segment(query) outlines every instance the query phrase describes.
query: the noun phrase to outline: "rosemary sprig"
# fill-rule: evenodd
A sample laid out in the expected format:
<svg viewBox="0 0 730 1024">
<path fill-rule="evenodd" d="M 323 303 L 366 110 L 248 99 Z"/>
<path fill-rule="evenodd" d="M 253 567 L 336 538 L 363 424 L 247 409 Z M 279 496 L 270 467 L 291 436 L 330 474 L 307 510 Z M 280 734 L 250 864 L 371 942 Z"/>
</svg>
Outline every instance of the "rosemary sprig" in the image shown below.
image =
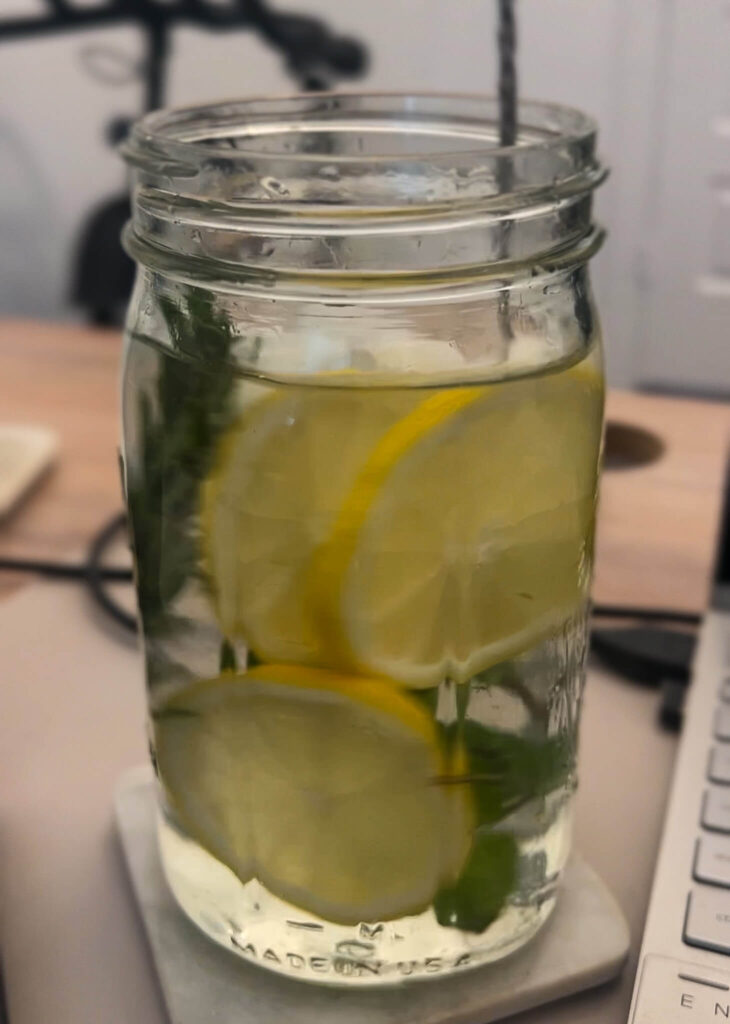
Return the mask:
<svg viewBox="0 0 730 1024">
<path fill-rule="evenodd" d="M 161 356 L 154 392 L 140 391 L 138 403 L 140 451 L 127 467 L 127 494 L 140 614 L 147 637 L 165 629 L 167 610 L 187 580 L 198 573 L 199 559 L 195 522 L 201 484 L 210 468 L 217 438 L 231 419 L 231 400 L 234 380 L 229 363 L 233 334 L 228 316 L 217 307 L 214 295 L 202 289 L 190 287 L 179 302 L 163 294 L 157 300 L 168 329 L 173 352 Z"/>
</svg>

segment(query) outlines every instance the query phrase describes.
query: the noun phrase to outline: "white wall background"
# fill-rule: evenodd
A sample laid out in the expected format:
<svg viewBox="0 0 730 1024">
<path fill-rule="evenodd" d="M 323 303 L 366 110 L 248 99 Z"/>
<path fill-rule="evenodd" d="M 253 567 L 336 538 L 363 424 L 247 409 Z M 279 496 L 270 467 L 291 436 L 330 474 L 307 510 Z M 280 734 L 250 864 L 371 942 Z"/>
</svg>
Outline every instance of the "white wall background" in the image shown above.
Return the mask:
<svg viewBox="0 0 730 1024">
<path fill-rule="evenodd" d="M 111 88 L 92 80 L 81 64 L 81 51 L 90 46 L 112 46 L 133 61 L 142 57 L 141 37 L 132 29 L 116 29 L 77 36 L 0 45 L 0 313 L 72 317 L 66 297 L 70 273 L 69 257 L 82 218 L 95 203 L 119 190 L 125 176 L 119 160 L 103 141 L 104 128 L 112 115 L 137 113 L 142 92 L 137 81 Z M 611 243 L 596 262 L 595 278 L 604 316 L 612 381 L 634 384 L 644 373 L 634 317 L 644 234 L 644 214 L 654 132 L 657 48 L 660 44 L 662 17 L 678 0 L 530 0 L 518 0 L 520 90 L 523 95 L 561 101 L 582 107 L 599 119 L 602 151 L 615 173 L 599 198 L 599 216 L 612 227 Z M 495 83 L 494 0 L 276 0 L 281 7 L 319 13 L 341 31 L 353 33 L 370 44 L 373 57 L 367 86 L 397 89 L 493 91 Z M 167 103 L 180 104 L 233 95 L 292 91 L 276 57 L 245 32 L 224 36 L 182 29 L 175 34 Z M 0 14 L 41 11 L 41 0 L 0 0 Z M 700 7 L 720 0 L 692 0 Z"/>
</svg>

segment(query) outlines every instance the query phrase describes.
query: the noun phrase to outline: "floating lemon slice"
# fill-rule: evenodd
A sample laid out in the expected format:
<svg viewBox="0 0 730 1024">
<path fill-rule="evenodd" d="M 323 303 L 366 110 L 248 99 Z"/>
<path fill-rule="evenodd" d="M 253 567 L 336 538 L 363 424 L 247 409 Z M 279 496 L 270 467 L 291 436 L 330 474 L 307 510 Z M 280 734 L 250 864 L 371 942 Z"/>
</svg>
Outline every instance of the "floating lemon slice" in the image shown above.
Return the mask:
<svg viewBox="0 0 730 1024">
<path fill-rule="evenodd" d="M 352 670 L 385 676 L 412 687 L 432 687 L 448 676 L 463 682 L 475 673 L 530 647 L 573 613 L 585 596 L 589 569 L 602 410 L 602 379 L 596 370 L 586 363 L 558 373 L 487 386 L 447 389 L 427 397 L 380 436 L 346 495 L 328 537 L 313 557 L 310 581 L 322 643 Z"/>
<path fill-rule="evenodd" d="M 363 388 L 279 387 L 272 388 L 246 410 L 223 438 L 212 472 L 203 487 L 201 513 L 203 559 L 222 631 L 229 637 L 243 637 L 263 660 L 325 665 L 331 665 L 327 643 L 316 624 L 308 586 L 312 555 L 326 539 L 341 505 L 364 462 L 384 432 L 419 402 L 420 394 L 412 389 L 369 391 Z"/>
<path fill-rule="evenodd" d="M 348 387 L 282 387 L 251 406 L 224 438 L 214 470 L 204 486 L 201 519 L 204 558 L 221 626 L 228 637 L 243 637 L 263 660 L 323 666 L 388 677 L 411 687 L 431 687 L 447 676 L 460 680 L 524 650 L 555 629 L 579 606 L 587 587 L 602 409 L 602 376 L 589 360 L 566 370 L 489 385 L 462 386 L 424 393 L 423 389 L 364 388 L 351 375 Z"/>
<path fill-rule="evenodd" d="M 227 674 L 186 687 L 154 714 L 157 765 L 170 802 L 188 833 L 229 867 L 244 883 L 256 877 L 275 895 L 326 920 L 346 924 L 394 918 L 427 909 L 441 885 L 455 880 L 469 853 L 473 823 L 469 786 L 442 784 L 449 772 L 432 719 L 420 703 L 388 682 L 287 665 L 260 666 L 243 675 Z"/>
</svg>

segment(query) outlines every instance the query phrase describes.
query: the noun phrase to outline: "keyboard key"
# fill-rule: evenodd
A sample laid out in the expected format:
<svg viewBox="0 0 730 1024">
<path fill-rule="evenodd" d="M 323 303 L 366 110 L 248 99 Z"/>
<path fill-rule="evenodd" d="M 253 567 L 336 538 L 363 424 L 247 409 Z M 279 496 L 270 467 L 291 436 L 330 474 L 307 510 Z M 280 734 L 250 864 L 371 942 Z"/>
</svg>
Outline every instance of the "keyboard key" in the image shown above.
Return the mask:
<svg viewBox="0 0 730 1024">
<path fill-rule="evenodd" d="M 702 886 L 695 889 L 689 894 L 685 918 L 683 940 L 686 944 L 724 954 L 730 955 L 730 891 Z"/>
<path fill-rule="evenodd" d="M 694 865 L 694 878 L 698 881 L 717 886 L 730 888 L 730 836 L 716 835 L 706 835 L 697 841 Z"/>
<path fill-rule="evenodd" d="M 730 742 L 730 705 L 723 705 L 717 708 L 715 716 L 715 737 L 719 740 L 726 742 Z"/>
<path fill-rule="evenodd" d="M 706 790 L 703 803 L 701 823 L 704 828 L 714 831 L 730 833 L 730 789 L 723 787 L 711 787 Z"/>
<path fill-rule="evenodd" d="M 715 782 L 723 784 L 730 784 L 730 745 L 726 746 L 715 746 L 712 750 L 709 763 L 708 776 L 709 780 Z"/>
<path fill-rule="evenodd" d="M 720 693 L 720 697 L 723 702 L 730 703 L 730 676 L 723 681 L 721 686 Z"/>
<path fill-rule="evenodd" d="M 681 1021 L 685 1024 L 722 1024 L 730 1013 L 730 973 L 654 954 L 648 954 L 644 957 L 640 972 L 637 997 L 631 1024 L 655 1024 Z"/>
</svg>

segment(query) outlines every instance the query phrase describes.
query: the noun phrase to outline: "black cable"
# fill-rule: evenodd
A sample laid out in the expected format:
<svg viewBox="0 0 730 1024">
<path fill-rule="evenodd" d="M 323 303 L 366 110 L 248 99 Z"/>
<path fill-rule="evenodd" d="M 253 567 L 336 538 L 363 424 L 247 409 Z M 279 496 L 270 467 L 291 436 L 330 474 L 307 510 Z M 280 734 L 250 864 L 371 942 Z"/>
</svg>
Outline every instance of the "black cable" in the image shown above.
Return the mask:
<svg viewBox="0 0 730 1024">
<path fill-rule="evenodd" d="M 32 573 L 46 577 L 52 578 L 84 581 L 89 573 L 87 564 L 59 563 L 48 561 L 28 559 L 0 558 L 0 570 L 23 573 Z M 99 572 L 102 579 L 107 582 L 132 582 L 133 576 L 131 568 L 100 567 Z"/>
<path fill-rule="evenodd" d="M 101 84 L 112 87 L 120 87 L 128 84 L 140 76 L 142 69 L 139 63 L 118 48 L 104 44 L 93 44 L 82 48 L 78 55 L 79 63 L 88 75 Z"/>
<path fill-rule="evenodd" d="M 679 624 L 698 625 L 702 622 L 702 615 L 698 613 L 667 609 L 638 606 L 608 605 L 597 604 L 592 607 L 592 615 L 595 617 L 629 619 L 648 621 L 674 622 Z"/>
<path fill-rule="evenodd" d="M 117 534 L 127 526 L 125 513 L 118 513 L 96 534 L 91 543 L 86 561 L 80 564 L 27 559 L 0 558 L 0 570 L 34 573 L 47 577 L 87 583 L 93 598 L 105 612 L 130 631 L 137 631 L 136 618 L 124 610 L 106 591 L 105 583 L 130 583 L 133 579 L 132 569 L 102 566 L 102 558 L 108 546 Z M 611 618 L 615 619 L 672 623 L 696 626 L 702 622 L 702 614 L 673 609 L 639 606 L 596 604 L 591 609 L 593 618 Z"/>
<path fill-rule="evenodd" d="M 94 538 L 88 551 L 86 563 L 86 580 L 93 598 L 101 608 L 105 612 L 124 628 L 132 632 L 138 631 L 136 618 L 120 606 L 105 590 L 105 571 L 100 561 L 108 545 L 121 530 L 126 530 L 127 521 L 125 513 L 120 512 L 107 523 Z"/>
<path fill-rule="evenodd" d="M 121 607 L 105 588 L 108 583 L 132 583 L 134 574 L 130 568 L 103 566 L 102 559 L 108 546 L 119 532 L 126 529 L 126 515 L 121 511 L 107 522 L 92 539 L 85 562 L 79 563 L 55 562 L 43 560 L 10 558 L 0 558 L 0 571 L 31 573 L 50 578 L 86 583 L 93 599 L 105 612 L 124 628 L 134 633 L 137 629 L 136 618 Z"/>
</svg>

